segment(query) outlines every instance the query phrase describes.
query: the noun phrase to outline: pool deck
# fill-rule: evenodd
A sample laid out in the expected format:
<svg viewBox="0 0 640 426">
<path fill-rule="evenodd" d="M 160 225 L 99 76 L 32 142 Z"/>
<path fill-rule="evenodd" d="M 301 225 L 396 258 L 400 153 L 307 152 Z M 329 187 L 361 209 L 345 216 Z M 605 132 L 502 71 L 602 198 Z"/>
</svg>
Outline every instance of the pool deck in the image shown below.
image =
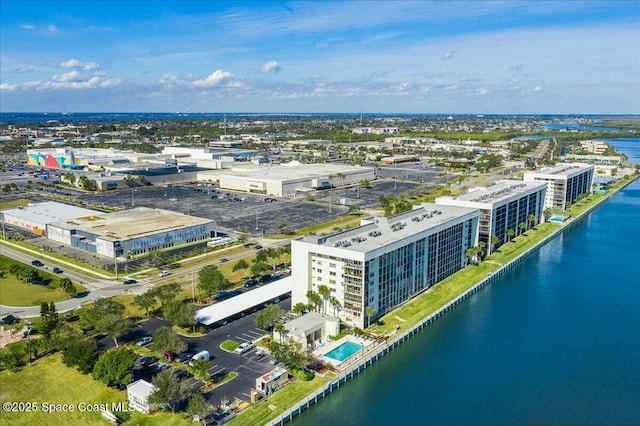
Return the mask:
<svg viewBox="0 0 640 426">
<path fill-rule="evenodd" d="M 323 344 L 312 351 L 313 356 L 327 364 L 337 367 L 346 362 L 355 355 L 359 354 L 362 350 L 375 343 L 374 341 L 366 338 L 353 335 L 347 335 L 338 340 L 325 341 L 327 339 L 322 339 Z M 345 343 L 345 342 L 349 341 L 363 346 L 363 349 L 350 357 L 343 361 L 339 361 L 324 355 Z"/>
</svg>

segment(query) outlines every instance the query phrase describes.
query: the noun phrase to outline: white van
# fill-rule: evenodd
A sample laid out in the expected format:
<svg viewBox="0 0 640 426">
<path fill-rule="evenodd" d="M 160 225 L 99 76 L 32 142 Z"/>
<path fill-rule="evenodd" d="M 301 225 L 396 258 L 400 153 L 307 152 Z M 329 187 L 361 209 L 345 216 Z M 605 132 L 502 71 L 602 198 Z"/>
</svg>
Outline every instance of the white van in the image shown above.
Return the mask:
<svg viewBox="0 0 640 426">
<path fill-rule="evenodd" d="M 193 367 L 194 363 L 194 361 L 201 359 L 208 360 L 210 359 L 210 355 L 208 351 L 204 350 L 196 354 L 192 357 L 190 363 L 189 361 L 189 366 Z"/>
</svg>

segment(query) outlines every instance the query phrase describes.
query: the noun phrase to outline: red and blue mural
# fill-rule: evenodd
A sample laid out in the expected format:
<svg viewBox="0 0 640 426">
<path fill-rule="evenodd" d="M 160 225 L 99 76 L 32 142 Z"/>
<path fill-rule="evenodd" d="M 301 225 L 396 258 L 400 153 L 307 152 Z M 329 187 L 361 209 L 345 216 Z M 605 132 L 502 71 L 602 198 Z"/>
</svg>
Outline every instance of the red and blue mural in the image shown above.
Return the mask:
<svg viewBox="0 0 640 426">
<path fill-rule="evenodd" d="M 75 157 L 72 151 L 70 151 L 66 154 L 56 155 L 40 153 L 28 154 L 27 165 L 32 166 L 53 169 L 84 169 L 88 164 L 88 159 L 79 159 Z"/>
</svg>

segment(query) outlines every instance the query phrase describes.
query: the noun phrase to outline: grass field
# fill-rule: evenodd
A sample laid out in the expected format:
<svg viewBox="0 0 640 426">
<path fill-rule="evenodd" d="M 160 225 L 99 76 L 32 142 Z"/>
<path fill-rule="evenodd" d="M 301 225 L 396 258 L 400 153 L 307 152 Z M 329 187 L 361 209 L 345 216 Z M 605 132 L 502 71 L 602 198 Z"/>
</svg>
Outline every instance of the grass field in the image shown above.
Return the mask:
<svg viewBox="0 0 640 426">
<path fill-rule="evenodd" d="M 298 379 L 254 406 L 247 409 L 239 416 L 226 423 L 231 426 L 237 426 L 244 425 L 249 426 L 265 424 L 269 420 L 282 413 L 315 390 L 320 388 L 325 385 L 328 381 L 321 377 L 316 375 L 313 380 L 306 382 Z"/>
<path fill-rule="evenodd" d="M 8 272 L 11 265 L 17 263 L 6 257 L 0 255 L 0 265 L 5 268 L 5 274 L 4 278 L 0 279 L 0 304 L 11 306 L 35 306 L 39 305 L 43 302 L 57 302 L 65 300 L 67 296 L 64 292 L 59 289 L 55 289 L 45 285 L 28 283 L 20 280 Z M 59 281 L 58 277 L 39 270 L 40 279 L 46 280 L 50 280 L 55 283 Z M 84 287 L 74 284 L 78 293 L 86 291 Z"/>
</svg>

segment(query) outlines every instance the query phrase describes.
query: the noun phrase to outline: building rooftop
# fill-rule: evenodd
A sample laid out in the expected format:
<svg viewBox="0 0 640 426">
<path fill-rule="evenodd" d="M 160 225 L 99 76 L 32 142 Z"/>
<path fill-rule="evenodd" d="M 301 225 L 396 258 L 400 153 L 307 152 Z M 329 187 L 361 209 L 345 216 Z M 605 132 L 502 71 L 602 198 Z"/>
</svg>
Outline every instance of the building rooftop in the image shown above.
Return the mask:
<svg viewBox="0 0 640 426">
<path fill-rule="evenodd" d="M 307 236 L 302 240 L 315 244 L 361 252 L 367 252 L 446 223 L 462 216 L 475 213 L 479 215 L 479 210 L 473 208 L 443 205 L 438 205 L 430 203 L 422 203 L 411 211 L 390 217 L 375 217 L 363 220 L 364 224 L 359 227 L 328 236 L 321 237 L 313 236 Z"/>
<path fill-rule="evenodd" d="M 456 200 L 483 203 L 495 203 L 533 189 L 545 187 L 545 183 L 519 181 L 515 180 L 500 180 L 497 184 L 487 187 L 482 187 L 470 188 L 468 192 L 452 198 Z"/>
<path fill-rule="evenodd" d="M 272 180 L 308 179 L 318 177 L 326 177 L 330 175 L 336 176 L 339 173 L 346 174 L 352 172 L 365 172 L 369 171 L 373 173 L 373 168 L 335 164 L 303 164 L 295 161 L 289 163 L 278 165 L 248 166 L 243 166 L 243 168 L 234 168 L 228 171 L 221 171 L 220 175 L 226 175 L 250 177 L 254 178 Z"/>
<path fill-rule="evenodd" d="M 74 219 L 80 217 L 98 215 L 103 213 L 98 211 L 69 205 L 57 202 L 43 202 L 41 203 L 33 204 L 26 207 L 21 207 L 2 211 L 2 213 L 21 218 L 26 221 L 46 224 L 66 220 Z"/>
<path fill-rule="evenodd" d="M 338 319 L 328 315 L 316 312 L 311 312 L 300 316 L 284 324 L 287 333 L 292 334 L 298 334 L 298 332 L 305 332 L 312 329 L 316 327 L 320 324 L 323 324 L 328 321 L 334 322 L 338 322 Z"/>
<path fill-rule="evenodd" d="M 113 241 L 119 241 L 136 238 L 193 226 L 209 224 L 211 220 L 165 210 L 142 207 L 112 213 L 105 213 L 95 212 L 96 214 L 55 223 L 54 225 L 60 228 L 81 230 L 92 234 L 99 235 L 103 239 Z"/>
<path fill-rule="evenodd" d="M 581 170 L 585 170 L 589 168 L 593 168 L 593 165 L 577 163 L 567 163 L 563 164 L 548 168 L 544 168 L 536 171 L 528 172 L 535 175 L 537 174 L 544 175 L 556 175 L 560 176 L 569 175 Z"/>
</svg>

